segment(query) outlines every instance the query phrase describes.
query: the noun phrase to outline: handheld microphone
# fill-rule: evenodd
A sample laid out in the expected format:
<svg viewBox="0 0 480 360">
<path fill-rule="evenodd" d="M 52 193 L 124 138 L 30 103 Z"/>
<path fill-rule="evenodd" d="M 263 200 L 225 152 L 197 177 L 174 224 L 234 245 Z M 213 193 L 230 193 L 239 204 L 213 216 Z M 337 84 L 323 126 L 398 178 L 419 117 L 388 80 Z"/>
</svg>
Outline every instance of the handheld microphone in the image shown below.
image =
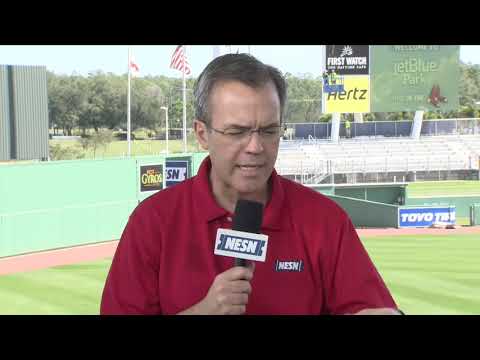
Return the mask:
<svg viewBox="0 0 480 360">
<path fill-rule="evenodd" d="M 234 214 L 232 230 L 241 231 L 249 233 L 260 234 L 261 227 L 263 216 L 263 204 L 254 201 L 246 200 L 238 200 L 236 204 L 235 212 Z M 242 266 L 246 267 L 246 259 L 235 258 L 235 266 Z"/>
</svg>

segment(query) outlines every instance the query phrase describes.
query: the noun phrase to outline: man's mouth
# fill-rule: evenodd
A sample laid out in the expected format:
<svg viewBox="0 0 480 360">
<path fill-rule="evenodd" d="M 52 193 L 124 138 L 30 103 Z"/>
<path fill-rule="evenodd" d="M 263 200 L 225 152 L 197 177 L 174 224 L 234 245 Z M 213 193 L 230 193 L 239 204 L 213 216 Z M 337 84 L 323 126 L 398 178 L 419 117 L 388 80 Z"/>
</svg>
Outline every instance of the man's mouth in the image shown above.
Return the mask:
<svg viewBox="0 0 480 360">
<path fill-rule="evenodd" d="M 253 172 L 263 167 L 265 165 L 261 164 L 241 164 L 243 165 L 238 165 L 236 166 L 242 170 L 242 171 L 249 172 Z"/>
</svg>

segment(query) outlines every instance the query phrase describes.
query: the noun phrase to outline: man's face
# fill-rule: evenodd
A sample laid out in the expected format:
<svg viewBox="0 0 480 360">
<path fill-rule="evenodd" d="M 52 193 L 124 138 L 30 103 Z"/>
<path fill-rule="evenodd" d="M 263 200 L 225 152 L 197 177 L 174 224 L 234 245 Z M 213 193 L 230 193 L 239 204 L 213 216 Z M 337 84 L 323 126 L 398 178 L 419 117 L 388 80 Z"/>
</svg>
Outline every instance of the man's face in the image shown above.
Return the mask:
<svg viewBox="0 0 480 360">
<path fill-rule="evenodd" d="M 280 129 L 280 103 L 277 92 L 273 83 L 268 82 L 265 86 L 256 89 L 235 81 L 230 81 L 216 84 L 210 96 L 209 107 L 211 119 L 210 128 L 233 134 L 246 129 L 260 129 L 271 130 L 262 134 L 256 132 L 251 134 L 247 132 L 240 136 L 223 134 L 206 127 L 203 123 L 197 122 L 195 126 L 197 137 L 203 148 L 209 151 L 212 164 L 212 171 L 210 176 L 213 186 L 220 186 L 220 192 L 234 192 L 241 196 L 260 194 L 267 190 L 267 182 L 273 170 L 279 148 L 279 136 L 269 135 Z"/>
</svg>

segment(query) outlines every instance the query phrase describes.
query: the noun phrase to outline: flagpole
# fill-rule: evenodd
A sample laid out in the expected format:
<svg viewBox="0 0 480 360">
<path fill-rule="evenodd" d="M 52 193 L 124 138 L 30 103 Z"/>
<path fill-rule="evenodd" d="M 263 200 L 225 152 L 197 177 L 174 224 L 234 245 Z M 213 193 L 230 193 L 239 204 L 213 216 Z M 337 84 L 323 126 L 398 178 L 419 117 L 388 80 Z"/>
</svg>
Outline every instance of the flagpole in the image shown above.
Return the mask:
<svg viewBox="0 0 480 360">
<path fill-rule="evenodd" d="M 182 70 L 183 78 L 183 127 L 184 153 L 188 152 L 187 151 L 187 145 L 186 124 L 186 87 L 185 68 L 186 48 L 185 44 L 184 46 L 183 59 L 183 72 Z"/>
<path fill-rule="evenodd" d="M 127 152 L 129 158 L 131 155 L 131 120 L 130 113 L 131 103 L 130 105 L 131 99 L 131 72 L 130 68 L 131 68 L 130 64 L 131 56 L 130 47 L 128 47 L 128 82 L 127 103 L 127 133 L 128 153 Z"/>
</svg>

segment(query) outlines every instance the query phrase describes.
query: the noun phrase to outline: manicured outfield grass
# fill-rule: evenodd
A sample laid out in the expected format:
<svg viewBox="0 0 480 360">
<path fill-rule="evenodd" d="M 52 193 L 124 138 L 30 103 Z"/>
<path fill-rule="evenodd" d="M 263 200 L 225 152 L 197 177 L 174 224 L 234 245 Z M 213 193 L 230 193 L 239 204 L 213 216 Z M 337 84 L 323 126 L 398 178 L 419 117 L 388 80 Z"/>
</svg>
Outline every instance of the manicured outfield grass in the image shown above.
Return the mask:
<svg viewBox="0 0 480 360">
<path fill-rule="evenodd" d="M 480 314 L 480 237 L 477 233 L 472 235 L 440 236 L 413 235 L 409 236 L 381 237 L 375 237 L 364 239 L 364 243 L 371 257 L 392 293 L 399 307 L 409 314 Z"/>
<path fill-rule="evenodd" d="M 101 295 L 107 274 L 111 263 L 111 259 L 106 259 L 101 261 L 56 267 L 31 272 L 0 276 L 0 314 L 98 314 Z"/>
<path fill-rule="evenodd" d="M 480 196 L 480 181 L 477 181 L 436 181 L 418 182 L 410 183 L 407 188 L 409 198 L 410 197 L 432 197 L 436 196 L 440 197 L 445 196 Z"/>
<path fill-rule="evenodd" d="M 131 151 L 132 155 L 155 155 L 166 152 L 166 141 L 162 140 L 136 140 L 131 142 Z M 95 158 L 117 157 L 126 156 L 128 149 L 128 145 L 127 141 L 113 141 L 104 148 L 100 146 L 95 153 Z M 59 144 L 63 147 L 74 148 L 80 153 L 85 155 L 85 159 L 94 159 L 94 154 L 92 149 L 85 151 L 77 140 L 50 140 L 49 145 L 55 145 Z M 179 153 L 183 152 L 183 140 L 169 140 L 169 153 Z M 202 151 L 193 137 L 189 137 L 187 144 L 187 152 L 195 152 Z"/>
<path fill-rule="evenodd" d="M 480 237 L 476 235 L 440 236 L 416 236 L 374 237 L 362 239 L 364 244 L 400 308 L 408 314 L 480 314 Z M 106 259 L 101 261 L 53 268 L 26 273 L 0 276 L 0 314 L 98 314 L 101 295 L 110 264 L 112 259 Z"/>
</svg>

